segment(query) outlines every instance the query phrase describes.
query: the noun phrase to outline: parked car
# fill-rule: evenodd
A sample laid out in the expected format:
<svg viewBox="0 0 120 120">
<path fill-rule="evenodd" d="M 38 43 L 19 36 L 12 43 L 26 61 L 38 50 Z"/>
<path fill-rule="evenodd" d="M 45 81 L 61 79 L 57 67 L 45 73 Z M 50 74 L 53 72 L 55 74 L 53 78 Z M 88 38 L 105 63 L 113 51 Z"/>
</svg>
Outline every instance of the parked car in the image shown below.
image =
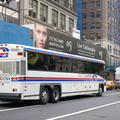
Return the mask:
<svg viewBox="0 0 120 120">
<path fill-rule="evenodd" d="M 114 81 L 110 80 L 109 79 L 106 83 L 106 87 L 108 91 L 109 90 L 115 89 L 115 87 L 116 85 Z"/>
</svg>

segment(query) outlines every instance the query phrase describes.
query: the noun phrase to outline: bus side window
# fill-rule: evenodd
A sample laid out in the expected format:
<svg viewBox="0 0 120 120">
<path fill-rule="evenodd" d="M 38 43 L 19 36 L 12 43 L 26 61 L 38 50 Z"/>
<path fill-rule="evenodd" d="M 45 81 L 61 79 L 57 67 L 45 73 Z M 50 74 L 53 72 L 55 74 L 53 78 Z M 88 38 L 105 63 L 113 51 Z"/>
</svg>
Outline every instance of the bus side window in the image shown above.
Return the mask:
<svg viewBox="0 0 120 120">
<path fill-rule="evenodd" d="M 38 54 L 32 52 L 28 52 L 28 69 L 34 69 L 34 65 L 35 65 L 38 59 Z"/>
</svg>

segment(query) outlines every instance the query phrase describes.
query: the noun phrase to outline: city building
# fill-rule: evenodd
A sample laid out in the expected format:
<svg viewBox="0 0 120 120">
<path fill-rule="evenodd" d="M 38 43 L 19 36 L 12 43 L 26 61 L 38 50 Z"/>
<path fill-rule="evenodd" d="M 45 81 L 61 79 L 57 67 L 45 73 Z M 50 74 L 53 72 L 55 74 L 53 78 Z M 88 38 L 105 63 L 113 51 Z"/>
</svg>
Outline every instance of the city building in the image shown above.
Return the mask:
<svg viewBox="0 0 120 120">
<path fill-rule="evenodd" d="M 77 0 L 76 2 L 76 6 L 77 10 L 76 8 L 77 14 L 77 29 L 80 30 L 80 35 L 81 37 L 79 38 L 82 38 L 82 1 L 81 0 Z"/>
<path fill-rule="evenodd" d="M 22 25 L 29 24 L 33 24 L 38 23 L 46 26 L 47 27 L 52 28 L 50 29 L 55 29 L 60 32 L 64 33 L 71 36 L 72 34 L 72 28 L 76 28 L 77 21 L 76 8 L 76 0 L 20 0 L 14 1 L 16 0 L 12 0 L 8 3 L 2 2 L 0 4 L 0 10 L 1 8 L 0 15 L 0 19 L 17 24 Z M 2 0 L 0 0 L 0 1 L 4 1 Z M 10 7 L 13 6 L 15 7 Z M 5 1 L 7 0 L 3 0 Z M 16 7 L 15 5 L 16 3 Z"/>
<path fill-rule="evenodd" d="M 112 69 L 113 71 L 116 66 L 120 66 L 120 44 L 119 27 L 119 0 L 77 0 L 82 2 L 82 40 L 85 40 L 94 44 L 102 47 L 107 49 L 108 51 L 107 61 L 106 65 L 111 69 Z M 78 12 L 77 14 L 79 14 Z M 77 7 L 78 9 L 78 6 Z"/>
<path fill-rule="evenodd" d="M 11 23 L 18 24 L 19 24 L 19 18 L 18 20 L 19 14 L 19 2 L 16 1 L 18 0 L 14 1 L 16 0 L 11 0 L 11 3 L 10 1 L 9 3 L 10 0 L 0 0 L 0 20 L 6 21 Z"/>
</svg>

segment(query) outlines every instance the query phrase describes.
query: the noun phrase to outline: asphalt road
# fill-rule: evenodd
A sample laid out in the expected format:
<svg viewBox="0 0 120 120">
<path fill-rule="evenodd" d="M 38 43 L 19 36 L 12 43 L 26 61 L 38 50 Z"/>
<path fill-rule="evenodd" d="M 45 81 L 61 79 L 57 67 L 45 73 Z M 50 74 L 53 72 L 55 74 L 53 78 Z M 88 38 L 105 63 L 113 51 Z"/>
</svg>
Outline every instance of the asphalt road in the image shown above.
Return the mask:
<svg viewBox="0 0 120 120">
<path fill-rule="evenodd" d="M 63 99 L 62 99 L 57 103 L 55 104 L 49 103 L 45 105 L 40 105 L 42 104 L 35 105 L 31 103 L 12 103 L 0 102 L 0 120 L 119 120 L 120 118 L 120 91 L 113 90 L 105 92 L 102 97 L 97 97 L 93 95 L 83 96 L 71 97 Z"/>
</svg>

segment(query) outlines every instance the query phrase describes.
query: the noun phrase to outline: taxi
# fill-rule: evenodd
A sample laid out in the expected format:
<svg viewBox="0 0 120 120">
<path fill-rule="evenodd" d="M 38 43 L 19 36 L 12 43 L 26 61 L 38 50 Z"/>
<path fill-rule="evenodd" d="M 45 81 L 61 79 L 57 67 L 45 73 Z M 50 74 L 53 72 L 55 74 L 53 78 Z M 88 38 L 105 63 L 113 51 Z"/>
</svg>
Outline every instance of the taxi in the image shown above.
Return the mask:
<svg viewBox="0 0 120 120">
<path fill-rule="evenodd" d="M 106 86 L 107 90 L 110 90 L 115 89 L 115 85 L 116 86 L 114 82 L 115 81 L 109 80 L 106 81 Z"/>
</svg>

